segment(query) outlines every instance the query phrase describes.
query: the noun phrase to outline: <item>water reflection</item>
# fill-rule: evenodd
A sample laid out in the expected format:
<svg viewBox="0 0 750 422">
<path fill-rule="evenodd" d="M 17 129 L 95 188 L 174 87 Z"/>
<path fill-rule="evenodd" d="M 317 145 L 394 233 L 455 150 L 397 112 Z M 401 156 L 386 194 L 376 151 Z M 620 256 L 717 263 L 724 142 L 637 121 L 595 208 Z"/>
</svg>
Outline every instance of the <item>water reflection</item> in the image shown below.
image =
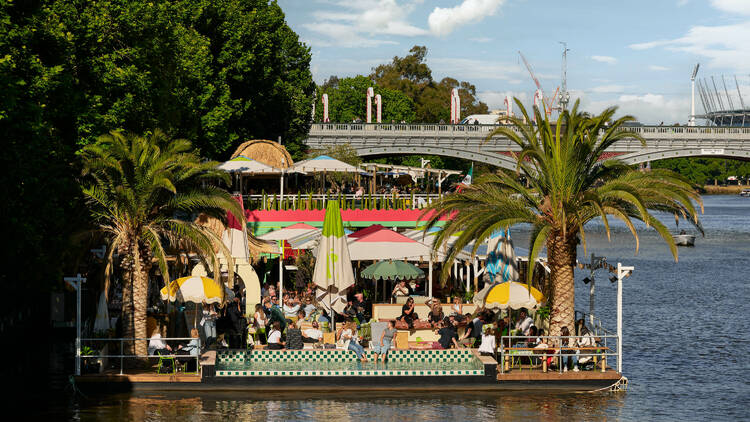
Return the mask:
<svg viewBox="0 0 750 422">
<path fill-rule="evenodd" d="M 625 401 L 624 394 L 600 393 L 572 394 L 486 393 L 459 393 L 421 394 L 394 392 L 369 393 L 340 391 L 315 394 L 296 393 L 264 394 L 241 392 L 211 393 L 176 393 L 159 394 L 137 393 L 130 395 L 95 397 L 73 404 L 79 410 L 73 419 L 84 421 L 105 420 L 132 420 L 157 422 L 170 420 L 191 421 L 227 420 L 234 421 L 282 420 L 347 421 L 375 419 L 379 421 L 460 420 L 532 420 L 558 421 L 617 420 Z"/>
</svg>

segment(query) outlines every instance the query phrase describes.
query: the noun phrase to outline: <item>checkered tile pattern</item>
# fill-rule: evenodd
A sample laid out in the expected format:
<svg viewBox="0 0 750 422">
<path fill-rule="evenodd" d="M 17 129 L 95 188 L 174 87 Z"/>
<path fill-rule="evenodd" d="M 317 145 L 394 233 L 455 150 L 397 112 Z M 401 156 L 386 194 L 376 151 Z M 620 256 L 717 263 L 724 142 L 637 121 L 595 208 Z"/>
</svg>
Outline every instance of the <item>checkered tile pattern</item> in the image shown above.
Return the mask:
<svg viewBox="0 0 750 422">
<path fill-rule="evenodd" d="M 413 363 L 418 366 L 428 366 L 432 363 L 456 363 L 475 362 L 474 369 L 388 369 L 366 368 L 355 370 L 346 369 L 324 370 L 315 368 L 315 364 L 311 364 L 309 369 L 285 370 L 271 369 L 262 371 L 263 363 L 304 362 L 352 362 L 357 360 L 356 354 L 352 351 L 346 350 L 267 350 L 245 351 L 240 350 L 220 351 L 217 355 L 217 367 L 216 375 L 221 377 L 290 376 L 443 376 L 451 376 L 484 375 L 483 367 L 470 350 L 393 350 L 389 352 L 389 362 L 396 362 Z M 245 363 L 249 366 L 253 365 L 253 369 L 227 369 L 227 364 Z M 373 358 L 374 353 L 370 349 L 367 353 L 367 358 Z"/>
<path fill-rule="evenodd" d="M 466 370 L 377 370 L 349 370 L 327 371 L 306 370 L 288 371 L 257 371 L 217 370 L 216 375 L 222 377 L 234 377 L 267 376 L 292 376 L 296 377 L 303 376 L 404 376 L 451 376 L 484 375 L 484 369 Z"/>
</svg>

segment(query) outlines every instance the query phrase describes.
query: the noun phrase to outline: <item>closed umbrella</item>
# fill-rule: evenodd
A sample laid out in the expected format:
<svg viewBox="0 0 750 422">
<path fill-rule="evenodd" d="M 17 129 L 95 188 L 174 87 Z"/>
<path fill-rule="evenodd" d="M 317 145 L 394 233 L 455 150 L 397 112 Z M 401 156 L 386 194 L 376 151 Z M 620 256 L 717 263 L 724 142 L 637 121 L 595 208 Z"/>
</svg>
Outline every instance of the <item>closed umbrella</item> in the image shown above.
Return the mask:
<svg viewBox="0 0 750 422">
<path fill-rule="evenodd" d="M 328 309 L 341 313 L 346 305 L 345 290 L 354 284 L 354 276 L 338 201 L 332 200 L 327 203 L 323 227 L 317 250 L 316 259 L 313 275 L 313 281 L 318 287 L 317 299 L 319 303 L 326 305 Z"/>
</svg>

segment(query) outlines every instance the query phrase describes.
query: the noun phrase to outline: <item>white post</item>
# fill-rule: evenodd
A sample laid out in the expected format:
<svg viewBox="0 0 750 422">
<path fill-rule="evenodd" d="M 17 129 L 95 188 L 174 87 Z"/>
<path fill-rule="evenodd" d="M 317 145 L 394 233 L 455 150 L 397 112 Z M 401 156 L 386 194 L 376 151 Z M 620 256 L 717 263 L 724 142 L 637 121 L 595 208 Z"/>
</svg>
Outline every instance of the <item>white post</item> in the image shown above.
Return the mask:
<svg viewBox="0 0 750 422">
<path fill-rule="evenodd" d="M 510 95 L 507 95 L 504 101 L 506 106 L 507 112 L 507 117 L 511 117 L 513 112 L 512 107 L 512 99 Z"/>
<path fill-rule="evenodd" d="M 466 291 L 468 292 L 470 288 L 471 284 L 470 270 L 470 266 L 468 261 L 465 261 L 464 264 L 466 276 Z"/>
<path fill-rule="evenodd" d="M 457 88 L 453 88 L 451 91 L 451 124 L 458 124 L 460 121 L 460 99 Z"/>
<path fill-rule="evenodd" d="M 428 296 L 432 298 L 432 280 L 433 266 L 432 253 L 430 253 L 428 271 L 427 283 L 428 287 Z"/>
<path fill-rule="evenodd" d="M 595 271 L 595 261 L 596 257 L 592 252 L 591 257 L 590 266 L 591 264 L 590 273 L 590 301 L 589 305 L 590 323 L 593 329 L 595 325 L 594 317 L 595 305 L 595 277 L 594 273 Z"/>
<path fill-rule="evenodd" d="M 623 341 L 622 324 L 622 279 L 625 277 L 630 275 L 634 269 L 634 266 L 625 267 L 620 263 L 618 263 L 617 270 L 617 283 L 618 281 L 617 290 L 617 335 L 618 339 L 617 346 L 617 371 L 622 374 L 622 345 Z"/>
<path fill-rule="evenodd" d="M 283 263 L 284 243 L 284 239 L 279 242 L 280 253 L 279 254 L 279 280 L 278 297 L 280 305 L 283 309 Z"/>
<path fill-rule="evenodd" d="M 382 98 L 380 94 L 375 95 L 376 109 L 376 122 L 378 123 L 382 123 L 381 114 L 382 116 Z"/>
<path fill-rule="evenodd" d="M 328 121 L 329 123 L 328 106 L 328 95 L 323 93 L 322 97 L 323 109 L 323 122 L 327 123 Z"/>
<path fill-rule="evenodd" d="M 81 366 L 80 362 L 81 350 L 81 297 L 82 283 L 86 283 L 86 278 L 82 277 L 79 272 L 76 277 L 65 277 L 63 280 L 76 290 L 76 338 L 75 345 L 76 349 L 75 362 L 75 375 L 81 375 Z"/>
<path fill-rule="evenodd" d="M 371 123 L 372 118 L 371 114 L 372 101 L 372 97 L 374 97 L 374 91 L 372 87 L 368 87 L 366 94 L 366 107 L 367 105 L 366 114 L 366 123 Z"/>
<path fill-rule="evenodd" d="M 283 209 L 281 207 L 282 202 L 283 204 L 284 192 L 284 171 L 283 168 L 281 172 L 280 183 L 280 196 L 279 209 Z"/>
</svg>

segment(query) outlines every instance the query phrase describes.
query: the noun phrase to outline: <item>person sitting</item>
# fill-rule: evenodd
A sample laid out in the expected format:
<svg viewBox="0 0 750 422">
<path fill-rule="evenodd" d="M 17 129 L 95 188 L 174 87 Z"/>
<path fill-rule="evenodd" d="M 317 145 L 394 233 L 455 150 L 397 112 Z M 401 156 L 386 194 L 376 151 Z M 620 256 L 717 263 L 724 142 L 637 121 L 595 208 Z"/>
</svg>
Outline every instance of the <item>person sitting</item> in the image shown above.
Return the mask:
<svg viewBox="0 0 750 422">
<path fill-rule="evenodd" d="M 374 354 L 374 361 L 377 362 L 380 355 L 383 364 L 385 360 L 397 331 L 395 327 L 395 323 L 393 320 L 389 320 L 386 329 L 384 329 L 379 340 L 375 344 L 373 348 Z"/>
<path fill-rule="evenodd" d="M 414 325 L 413 326 L 413 321 L 418 320 L 418 315 L 414 312 L 414 308 L 415 304 L 413 298 L 409 297 L 406 302 L 402 307 L 402 314 L 398 319 L 402 320 L 408 324 L 409 329 L 413 329 Z"/>
<path fill-rule="evenodd" d="M 580 348 L 596 347 L 596 340 L 592 334 L 582 321 L 579 333 L 580 337 L 576 339 L 576 345 Z M 592 356 L 579 357 L 581 350 L 576 350 L 574 357 L 572 356 L 573 369 L 574 373 L 579 371 L 579 365 L 586 365 L 592 361 Z M 584 350 L 584 354 L 588 354 L 592 352 L 592 350 Z"/>
<path fill-rule="evenodd" d="M 313 304 L 313 299 L 311 295 L 309 295 L 305 297 L 304 302 L 305 303 L 303 308 L 305 312 L 305 317 L 309 319 L 311 315 L 317 311 L 317 307 Z"/>
<path fill-rule="evenodd" d="M 172 352 L 172 348 L 163 340 L 159 331 L 155 330 L 149 341 L 147 350 L 149 355 L 168 355 Z"/>
<path fill-rule="evenodd" d="M 257 334 L 260 344 L 265 343 L 266 339 L 266 327 L 268 324 L 268 319 L 265 313 L 263 307 L 259 304 L 255 304 L 255 312 L 253 318 L 253 324 Z M 268 302 L 268 298 L 264 298 L 264 307 Z"/>
<path fill-rule="evenodd" d="M 400 280 L 396 285 L 393 290 L 391 295 L 394 299 L 394 300 L 399 297 L 404 297 L 409 296 L 409 288 L 408 288 L 405 280 Z"/>
<path fill-rule="evenodd" d="M 487 326 L 482 334 L 481 343 L 478 350 L 481 355 L 495 357 L 496 345 L 496 340 L 495 335 L 492 328 Z"/>
<path fill-rule="evenodd" d="M 364 297 L 364 293 L 360 291 L 355 293 L 355 298 L 352 302 L 352 306 L 355 312 L 355 315 L 360 323 L 365 323 L 370 320 L 371 312 L 371 304 Z"/>
<path fill-rule="evenodd" d="M 437 326 L 445 317 L 443 312 L 442 305 L 438 302 L 433 305 L 431 310 L 427 317 L 429 322 L 433 324 L 433 326 Z"/>
<path fill-rule="evenodd" d="M 300 305 L 298 301 L 290 296 L 285 295 L 283 306 L 283 310 L 285 318 L 292 321 L 296 318 L 298 313 L 300 309 Z"/>
<path fill-rule="evenodd" d="M 312 328 L 307 329 L 302 332 L 302 339 L 304 343 L 317 343 L 321 341 L 323 336 L 322 332 L 319 328 L 318 322 L 313 320 L 312 324 Z"/>
<path fill-rule="evenodd" d="M 191 331 L 191 340 L 186 346 L 180 345 L 174 355 L 178 355 L 177 360 L 182 364 L 187 364 L 186 371 L 195 371 L 197 368 L 197 358 L 200 353 L 199 334 L 197 329 L 193 328 Z"/>
<path fill-rule="evenodd" d="M 577 347 L 576 342 L 574 338 L 570 338 L 571 335 L 567 326 L 561 327 L 560 334 L 561 338 L 560 343 L 560 348 L 559 353 L 562 357 L 563 372 L 567 372 L 569 365 L 568 361 L 571 360 L 575 363 L 574 372 L 578 372 L 577 363 L 577 358 L 575 352 L 572 350 Z"/>
<path fill-rule="evenodd" d="M 358 342 L 358 336 L 356 330 L 356 324 L 352 321 L 345 324 L 339 336 L 339 345 L 342 349 L 354 351 L 358 359 L 362 362 L 368 362 L 364 354 L 364 349 Z"/>
<path fill-rule="evenodd" d="M 302 329 L 302 327 L 305 322 L 305 314 L 304 310 L 300 310 L 297 315 L 297 319 L 294 325 L 297 329 Z"/>
<path fill-rule="evenodd" d="M 458 338 L 457 331 L 455 327 L 455 323 L 451 324 L 450 320 L 446 318 L 440 324 L 440 328 L 436 330 L 436 334 L 440 335 L 438 342 L 441 348 L 448 349 L 452 347 L 459 348 Z"/>
<path fill-rule="evenodd" d="M 462 307 L 461 298 L 459 297 L 454 297 L 453 302 L 451 306 L 451 314 L 454 316 L 463 315 L 462 311 Z"/>
<path fill-rule="evenodd" d="M 268 350 L 279 350 L 284 348 L 285 343 L 281 339 L 281 323 L 278 321 L 274 321 L 271 329 L 268 335 Z"/>
<path fill-rule="evenodd" d="M 521 308 L 519 312 L 519 316 L 516 322 L 515 329 L 522 335 L 526 336 L 529 332 L 529 328 L 534 325 L 533 319 L 529 316 L 527 311 L 525 308 Z"/>
</svg>

